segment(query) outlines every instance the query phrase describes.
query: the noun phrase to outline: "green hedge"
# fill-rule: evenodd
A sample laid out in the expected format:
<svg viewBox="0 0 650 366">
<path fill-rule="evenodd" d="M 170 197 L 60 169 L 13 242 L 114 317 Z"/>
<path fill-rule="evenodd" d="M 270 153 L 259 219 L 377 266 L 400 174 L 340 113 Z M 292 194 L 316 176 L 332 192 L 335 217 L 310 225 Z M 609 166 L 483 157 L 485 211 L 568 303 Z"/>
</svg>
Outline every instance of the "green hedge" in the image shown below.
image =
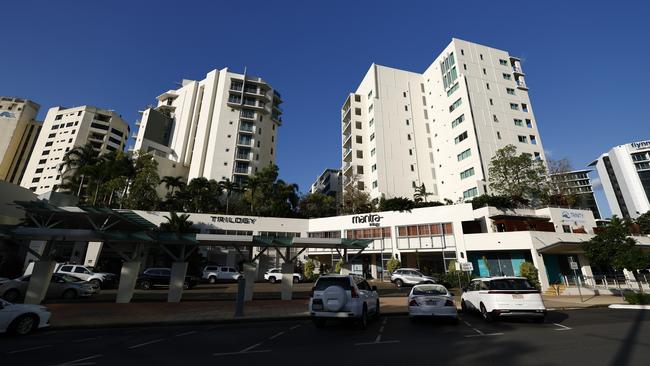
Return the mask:
<svg viewBox="0 0 650 366">
<path fill-rule="evenodd" d="M 650 294 L 643 293 L 629 292 L 631 293 L 626 293 L 624 296 L 625 300 L 630 304 L 635 305 L 650 305 Z"/>
</svg>

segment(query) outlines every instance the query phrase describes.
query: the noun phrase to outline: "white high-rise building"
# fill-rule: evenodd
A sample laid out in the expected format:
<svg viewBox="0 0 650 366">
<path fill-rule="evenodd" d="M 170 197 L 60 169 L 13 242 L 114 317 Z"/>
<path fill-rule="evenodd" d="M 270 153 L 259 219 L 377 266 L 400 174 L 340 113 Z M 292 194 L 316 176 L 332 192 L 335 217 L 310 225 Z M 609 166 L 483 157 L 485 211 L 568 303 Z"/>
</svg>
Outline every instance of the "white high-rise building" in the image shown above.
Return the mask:
<svg viewBox="0 0 650 366">
<path fill-rule="evenodd" d="M 589 165 L 596 167 L 612 214 L 620 217 L 635 218 L 646 212 L 650 211 L 650 140 L 630 143 L 614 147 Z"/>
<path fill-rule="evenodd" d="M 62 182 L 62 172 L 60 168 L 66 152 L 78 146 L 82 146 L 90 142 L 100 155 L 111 151 L 124 150 L 129 133 L 129 125 L 114 111 L 101 109 L 91 106 L 81 106 L 72 108 L 54 107 L 49 109 L 44 121 L 43 126 L 26 169 L 21 185 L 39 194 L 54 191 Z"/>
<path fill-rule="evenodd" d="M 181 88 L 170 90 L 157 97 L 158 105 L 143 111 L 135 143 L 134 150 L 141 153 L 153 153 L 159 164 L 159 176 L 182 176 L 188 180 L 199 177 L 221 181 L 227 179 L 240 183 L 263 167 L 275 164 L 277 136 L 277 131 L 281 123 L 280 94 L 261 78 L 231 72 L 226 68 L 209 72 L 201 81 L 183 80 Z"/>
<path fill-rule="evenodd" d="M 433 200 L 449 199 L 453 201 L 466 200 L 488 191 L 488 165 L 496 150 L 510 144 L 516 146 L 519 152 L 528 154 L 537 159 L 544 159 L 544 153 L 519 58 L 511 56 L 505 51 L 457 39 L 453 40 L 422 74 L 377 65 L 373 64 L 355 92 L 349 95 L 342 108 L 343 171 L 344 186 L 351 183 L 368 192 L 373 200 L 382 197 L 413 197 L 415 187 L 425 185 Z"/>
<path fill-rule="evenodd" d="M 32 150 L 41 128 L 41 123 L 35 120 L 40 108 L 38 104 L 26 99 L 11 97 L 0 97 L 0 180 L 16 184 L 20 184 L 23 175 Z"/>
</svg>

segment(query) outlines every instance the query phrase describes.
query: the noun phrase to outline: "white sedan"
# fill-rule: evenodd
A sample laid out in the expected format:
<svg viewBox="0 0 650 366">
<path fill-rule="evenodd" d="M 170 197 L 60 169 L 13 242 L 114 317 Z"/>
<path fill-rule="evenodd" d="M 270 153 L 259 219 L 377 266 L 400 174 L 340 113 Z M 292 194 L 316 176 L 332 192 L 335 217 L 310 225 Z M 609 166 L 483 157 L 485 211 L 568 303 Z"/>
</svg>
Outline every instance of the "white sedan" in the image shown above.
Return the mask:
<svg viewBox="0 0 650 366">
<path fill-rule="evenodd" d="M 455 322 L 459 321 L 456 307 L 452 296 L 444 286 L 436 284 L 421 284 L 413 287 L 408 297 L 409 318 L 413 319 L 417 317 L 440 317 L 449 318 Z"/>
<path fill-rule="evenodd" d="M 25 335 L 36 329 L 41 328 L 48 327 L 51 314 L 47 308 L 39 305 L 19 304 L 14 304 L 0 299 L 0 333 L 8 333 L 20 335 Z"/>
</svg>

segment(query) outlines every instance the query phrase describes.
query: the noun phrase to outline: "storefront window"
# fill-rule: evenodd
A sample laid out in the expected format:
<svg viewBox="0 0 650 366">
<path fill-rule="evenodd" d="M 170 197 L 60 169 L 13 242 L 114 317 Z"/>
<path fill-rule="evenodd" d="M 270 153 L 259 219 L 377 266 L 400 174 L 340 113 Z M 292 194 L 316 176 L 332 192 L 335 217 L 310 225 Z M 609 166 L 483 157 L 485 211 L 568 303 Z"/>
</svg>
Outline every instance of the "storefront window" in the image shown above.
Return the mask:
<svg viewBox="0 0 650 366">
<path fill-rule="evenodd" d="M 453 227 L 452 223 L 437 223 L 435 224 L 412 225 L 410 226 L 401 226 L 397 228 L 399 237 L 407 237 L 430 236 L 438 236 L 443 234 L 443 224 L 444 226 L 444 234 L 446 235 L 453 234 Z"/>
</svg>

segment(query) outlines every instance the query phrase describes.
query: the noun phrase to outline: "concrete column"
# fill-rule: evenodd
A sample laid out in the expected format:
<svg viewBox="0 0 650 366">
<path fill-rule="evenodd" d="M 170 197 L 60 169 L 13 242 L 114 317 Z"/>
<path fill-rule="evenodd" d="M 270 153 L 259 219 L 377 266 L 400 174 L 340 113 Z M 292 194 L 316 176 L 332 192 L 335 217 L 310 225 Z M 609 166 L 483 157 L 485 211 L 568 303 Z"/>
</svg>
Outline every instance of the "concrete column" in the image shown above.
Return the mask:
<svg viewBox="0 0 650 366">
<path fill-rule="evenodd" d="M 340 274 L 343 275 L 349 275 L 351 272 L 351 264 L 349 263 L 345 263 L 341 265 L 341 269 Z"/>
<path fill-rule="evenodd" d="M 370 257 L 370 266 L 371 274 L 374 279 L 378 279 L 377 262 L 377 258 L 376 254 L 371 254 Z"/>
<path fill-rule="evenodd" d="M 38 261 L 34 263 L 24 302 L 26 304 L 40 304 L 44 299 L 50 284 L 51 279 L 55 268 L 56 262 L 52 261 Z"/>
<path fill-rule="evenodd" d="M 74 242 L 74 243 L 71 255 L 69 261 L 69 263 L 80 264 L 78 265 L 83 265 L 87 250 L 87 242 Z"/>
<path fill-rule="evenodd" d="M 253 290 L 254 284 L 256 277 L 256 267 L 255 263 L 245 262 L 243 265 L 244 273 L 244 277 L 246 281 L 245 301 L 252 301 L 253 297 Z"/>
<path fill-rule="evenodd" d="M 141 264 L 141 261 L 130 261 L 128 262 L 124 262 L 121 269 L 120 279 L 116 301 L 116 303 L 128 303 L 131 301 L 134 291 Z"/>
<path fill-rule="evenodd" d="M 103 242 L 88 242 L 85 258 L 83 264 L 86 266 L 93 266 L 93 267 L 97 266 L 99 257 L 103 246 Z"/>
<path fill-rule="evenodd" d="M 293 282 L 294 263 L 283 263 L 281 267 L 282 276 L 281 285 L 281 300 L 292 300 Z"/>
<path fill-rule="evenodd" d="M 537 253 L 536 249 L 531 249 L 531 255 L 534 265 L 537 269 L 541 287 L 542 291 L 546 291 L 550 286 L 548 278 L 546 269 L 542 255 Z"/>
<path fill-rule="evenodd" d="M 581 267 L 580 267 L 582 275 L 585 277 L 585 283 L 586 283 L 592 286 L 595 286 L 595 282 L 593 278 L 593 274 L 592 269 L 590 265 L 590 262 L 587 257 L 583 254 L 578 254 L 577 257 L 579 263 Z"/>
<path fill-rule="evenodd" d="M 627 281 L 636 283 L 636 279 L 633 272 L 626 269 L 623 269 L 623 271 L 624 275 L 627 280 Z"/>
<path fill-rule="evenodd" d="M 176 262 L 172 263 L 169 289 L 167 302 L 180 302 L 182 296 L 184 284 L 188 266 L 188 262 Z"/>
</svg>

